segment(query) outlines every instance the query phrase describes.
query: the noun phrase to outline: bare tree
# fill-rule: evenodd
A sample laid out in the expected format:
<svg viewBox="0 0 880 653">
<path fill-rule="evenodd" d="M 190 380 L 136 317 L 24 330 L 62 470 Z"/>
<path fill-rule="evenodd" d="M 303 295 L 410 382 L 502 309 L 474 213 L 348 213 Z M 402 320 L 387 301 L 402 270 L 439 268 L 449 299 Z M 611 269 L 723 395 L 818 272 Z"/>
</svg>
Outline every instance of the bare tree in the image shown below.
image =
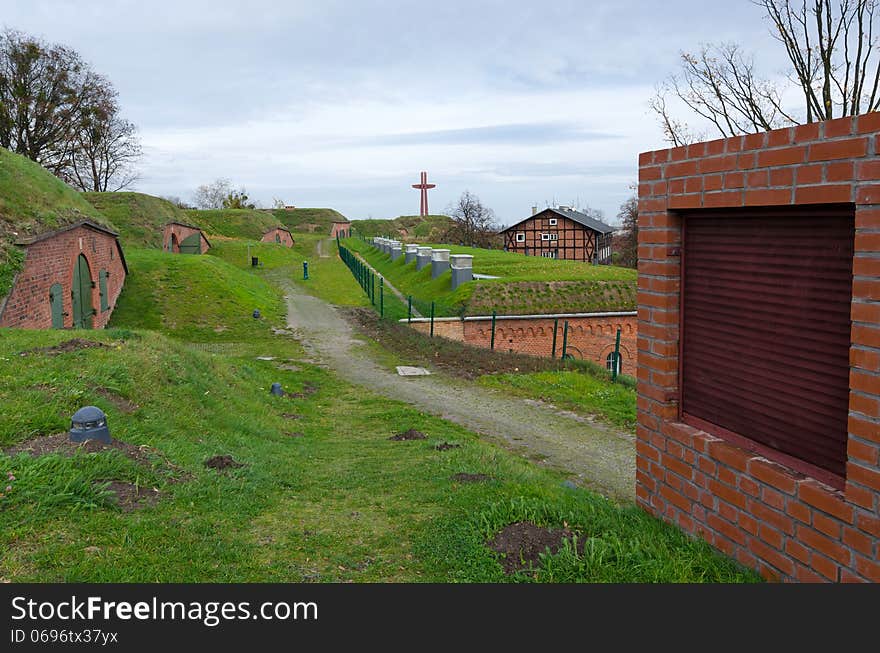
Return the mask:
<svg viewBox="0 0 880 653">
<path fill-rule="evenodd" d="M 199 186 L 194 193 L 193 200 L 196 207 L 200 209 L 217 209 L 224 208 L 224 202 L 232 191 L 231 182 L 229 179 L 219 178 L 212 183 Z"/>
<path fill-rule="evenodd" d="M 621 226 L 620 245 L 619 249 L 620 255 L 619 264 L 628 267 L 637 267 L 638 257 L 638 197 L 634 195 L 623 202 L 617 215 Z"/>
<path fill-rule="evenodd" d="M 94 72 L 78 53 L 64 46 L 51 44 L 8 28 L 0 34 L 0 145 L 35 161 L 60 177 L 69 164 L 71 153 L 75 145 L 75 136 L 84 116 L 99 104 L 110 82 Z"/>
<path fill-rule="evenodd" d="M 80 190 L 104 192 L 121 190 L 130 186 L 138 177 L 133 165 L 141 157 L 142 151 L 136 128 L 134 124 L 120 117 L 116 90 L 107 82 L 101 85 L 99 97 L 81 111 L 80 121 L 73 136 L 69 156 L 61 174 L 66 181 Z"/>
<path fill-rule="evenodd" d="M 878 0 L 751 0 L 763 9 L 772 27 L 773 36 L 783 45 L 790 64 L 788 75 L 790 87 L 802 96 L 802 110 L 796 111 L 783 105 L 783 95 L 789 89 L 761 77 L 756 70 L 753 58 L 744 54 L 736 43 L 703 45 L 697 53 L 682 52 L 680 74 L 670 76 L 658 89 L 649 106 L 659 117 L 667 140 L 674 145 L 682 145 L 700 138 L 684 123 L 673 118 L 666 99 L 674 96 L 723 136 L 760 132 L 789 125 L 869 112 L 880 108 L 880 57 L 874 26 Z"/>
<path fill-rule="evenodd" d="M 483 206 L 479 198 L 475 195 L 466 190 L 462 194 L 457 203 L 447 208 L 448 213 L 454 222 L 445 235 L 443 239 L 469 246 L 480 247 L 490 247 L 495 239 L 498 229 L 494 213 L 491 208 Z"/>
</svg>

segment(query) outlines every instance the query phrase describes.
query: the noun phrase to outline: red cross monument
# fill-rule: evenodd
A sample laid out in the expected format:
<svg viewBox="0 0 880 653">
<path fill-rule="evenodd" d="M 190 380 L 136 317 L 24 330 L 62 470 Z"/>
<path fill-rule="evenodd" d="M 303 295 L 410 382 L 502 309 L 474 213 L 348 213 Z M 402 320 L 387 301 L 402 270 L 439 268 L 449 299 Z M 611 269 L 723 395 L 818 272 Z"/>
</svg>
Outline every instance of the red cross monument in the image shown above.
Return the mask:
<svg viewBox="0 0 880 653">
<path fill-rule="evenodd" d="M 419 184 L 413 184 L 412 187 L 421 191 L 420 206 L 420 216 L 425 216 L 429 215 L 428 210 L 428 198 L 427 193 L 428 189 L 435 188 L 436 185 L 427 183 L 427 172 L 423 171 L 422 170 Z"/>
</svg>

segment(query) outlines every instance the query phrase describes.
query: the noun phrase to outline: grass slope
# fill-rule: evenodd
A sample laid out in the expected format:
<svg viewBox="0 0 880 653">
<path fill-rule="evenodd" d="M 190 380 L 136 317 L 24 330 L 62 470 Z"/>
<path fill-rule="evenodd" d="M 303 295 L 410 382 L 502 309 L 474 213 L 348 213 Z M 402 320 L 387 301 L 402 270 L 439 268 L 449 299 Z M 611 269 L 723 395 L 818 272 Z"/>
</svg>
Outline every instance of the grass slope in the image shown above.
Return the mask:
<svg viewBox="0 0 880 653">
<path fill-rule="evenodd" d="M 90 204 L 83 199 L 79 193 L 33 161 L 0 147 L 0 297 L 5 296 L 10 289 L 15 274 L 20 269 L 23 258 L 20 250 L 13 245 L 14 240 L 49 231 L 86 219 L 115 229 L 114 225 Z"/>
<path fill-rule="evenodd" d="M 452 225 L 452 219 L 447 215 L 430 215 L 428 216 L 402 216 L 392 219 L 382 219 L 352 220 L 352 227 L 355 233 L 368 237 L 379 236 L 407 238 L 411 241 L 417 239 L 423 239 L 429 241 L 436 241 Z"/>
<path fill-rule="evenodd" d="M 391 257 L 357 238 L 344 240 L 344 246 L 360 253 L 384 276 L 403 293 L 415 297 L 420 311 L 433 300 L 438 315 L 467 314 L 489 314 L 494 310 L 499 314 L 530 314 L 564 312 L 592 312 L 618 310 L 636 310 L 637 272 L 631 269 L 613 266 L 597 266 L 571 261 L 555 261 L 538 257 L 528 257 L 508 252 L 442 245 L 453 253 L 472 254 L 474 258 L 474 273 L 501 277 L 497 279 L 483 279 L 464 284 L 453 292 L 450 287 L 450 272 L 432 280 L 430 266 L 417 271 L 415 262 L 406 264 L 403 257 L 392 262 Z"/>
<path fill-rule="evenodd" d="M 189 220 L 183 211 L 167 200 L 142 193 L 130 192 L 90 192 L 81 194 L 88 202 L 111 220 L 119 230 L 123 246 L 148 247 L 161 248 L 164 227 L 167 222 L 174 221 L 187 223 Z"/>
<path fill-rule="evenodd" d="M 0 496 L 0 578 L 17 581 L 60 582 L 504 582 L 509 581 L 718 582 L 755 580 L 754 575 L 635 507 L 621 508 L 596 495 L 563 487 L 559 476 L 493 446 L 452 424 L 344 385 L 322 369 L 300 362 L 298 370 L 283 370 L 273 361 L 254 360 L 257 352 L 287 358 L 301 355 L 290 338 L 262 339 L 259 349 L 204 351 L 156 332 L 107 330 L 82 335 L 110 346 L 50 356 L 20 356 L 18 352 L 63 341 L 71 333 L 11 331 L 0 342 L 0 400 L 13 417 L 0 423 L 0 443 L 7 445 L 37 435 L 64 431 L 69 414 L 86 402 L 105 409 L 114 438 L 157 452 L 150 465 L 139 465 L 113 451 L 62 456 L 0 455 L 0 472 L 12 488 Z M 545 558 L 536 573 L 507 576 L 484 542 L 506 524 L 525 519 L 556 528 L 565 523 L 587 543 L 583 555 L 566 549 Z M 117 508 L 104 486 L 111 479 L 160 490 L 158 504 L 129 513 Z M 230 455 L 245 466 L 220 473 L 202 464 L 213 455 Z M 276 380 L 290 391 L 317 390 L 300 398 L 275 398 L 266 390 Z M 425 441 L 392 442 L 389 437 L 410 427 L 428 434 Z M 449 478 L 459 472 L 488 474 L 490 482 L 460 485 Z M 107 389 L 138 406 L 126 414 L 105 398 Z M 462 447 L 441 453 L 433 447 L 440 442 L 454 442 Z M 297 413 L 299 420 L 284 419 L 284 413 Z"/>
<path fill-rule="evenodd" d="M 274 209 L 268 212 L 291 231 L 308 232 L 329 236 L 333 222 L 344 222 L 349 219 L 334 209 L 328 208 L 297 208 L 291 210 L 281 209 Z"/>
<path fill-rule="evenodd" d="M 271 229 L 282 225 L 270 212 L 250 209 L 216 209 L 214 210 L 188 210 L 184 212 L 187 221 L 202 227 L 208 236 L 218 235 L 230 238 L 249 239 L 259 241 L 265 233 Z"/>
<path fill-rule="evenodd" d="M 160 330 L 166 334 L 190 341 L 240 341 L 267 334 L 271 326 L 283 326 L 284 307 L 280 292 L 259 276 L 242 270 L 216 257 L 176 255 L 155 250 L 131 249 L 126 253 L 130 272 L 111 319 L 111 327 Z M 262 320 L 251 317 L 255 308 L 261 310 Z"/>
</svg>

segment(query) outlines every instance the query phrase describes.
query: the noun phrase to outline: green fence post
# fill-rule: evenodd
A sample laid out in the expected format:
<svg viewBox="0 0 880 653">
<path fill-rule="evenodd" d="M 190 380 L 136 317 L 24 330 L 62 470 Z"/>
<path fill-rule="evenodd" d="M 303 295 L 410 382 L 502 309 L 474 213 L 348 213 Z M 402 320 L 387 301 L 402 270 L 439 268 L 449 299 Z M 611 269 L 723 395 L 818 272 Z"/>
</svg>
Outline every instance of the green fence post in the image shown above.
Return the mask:
<svg viewBox="0 0 880 653">
<path fill-rule="evenodd" d="M 380 278 L 380 318 L 384 318 L 384 278 Z"/>
<path fill-rule="evenodd" d="M 410 294 L 408 297 L 408 323 L 411 323 L 412 319 L 412 297 Z"/>
<path fill-rule="evenodd" d="M 370 270 L 369 275 L 369 281 L 371 302 L 374 307 L 375 305 L 375 275 Z"/>
<path fill-rule="evenodd" d="M 552 344 L 552 351 L 551 358 L 555 359 L 556 350 L 557 342 L 558 318 L 554 318 L 554 323 L 553 335 Z"/>
<path fill-rule="evenodd" d="M 430 337 L 433 338 L 434 332 L 434 326 L 435 306 L 435 302 L 432 301 L 431 305 L 430 320 Z"/>
<path fill-rule="evenodd" d="M 562 354 L 561 359 L 565 360 L 567 353 L 567 343 L 568 321 L 565 319 L 563 329 L 563 335 Z"/>
<path fill-rule="evenodd" d="M 493 310 L 492 315 L 491 329 L 491 333 L 490 350 L 494 350 L 495 339 L 496 317 L 496 312 L 497 311 Z"/>
<path fill-rule="evenodd" d="M 618 374 L 618 369 L 620 366 L 620 350 L 621 328 L 619 327 L 617 331 L 613 362 L 612 377 L 612 381 L 616 381 Z"/>
</svg>

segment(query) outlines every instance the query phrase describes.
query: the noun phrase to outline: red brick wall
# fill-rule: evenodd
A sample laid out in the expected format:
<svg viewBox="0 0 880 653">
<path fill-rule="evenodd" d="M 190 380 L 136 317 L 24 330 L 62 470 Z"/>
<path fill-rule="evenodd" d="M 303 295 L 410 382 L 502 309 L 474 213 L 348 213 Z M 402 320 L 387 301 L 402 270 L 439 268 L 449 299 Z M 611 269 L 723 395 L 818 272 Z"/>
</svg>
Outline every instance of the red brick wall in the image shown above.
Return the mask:
<svg viewBox="0 0 880 653">
<path fill-rule="evenodd" d="M 169 244 L 173 242 L 175 246 L 170 250 L 174 253 L 179 253 L 179 243 L 194 233 L 201 233 L 200 244 L 200 253 L 203 254 L 208 251 L 209 245 L 207 240 L 199 229 L 177 224 L 169 224 L 165 226 L 163 234 L 163 250 L 169 251 Z"/>
<path fill-rule="evenodd" d="M 268 242 L 272 243 L 276 242 L 276 234 L 280 239 L 280 244 L 281 244 L 287 247 L 293 247 L 294 244 L 294 240 L 288 231 L 281 229 L 272 229 L 264 234 L 260 242 Z"/>
<path fill-rule="evenodd" d="M 561 356 L 563 341 L 563 324 L 567 318 L 569 325 L 567 351 L 577 358 L 593 361 L 605 368 L 607 355 L 614 350 L 617 328 L 621 328 L 622 373 L 634 376 L 636 372 L 636 315 L 625 316 L 559 318 L 555 356 Z M 553 341 L 553 318 L 496 319 L 495 349 L 548 357 L 552 355 Z M 475 320 L 465 320 L 435 321 L 434 330 L 435 335 L 486 348 L 491 347 L 491 318 Z M 430 322 L 413 322 L 411 326 L 424 333 L 430 332 Z"/>
<path fill-rule="evenodd" d="M 695 534 L 771 579 L 814 581 L 880 581 L 880 303 L 880 160 L 880 113 L 866 115 L 640 154 L 639 215 L 639 262 L 637 500 L 643 508 Z M 852 313 L 848 459 L 844 489 L 838 491 L 790 468 L 679 422 L 679 323 L 681 220 L 675 210 L 714 207 L 781 206 L 818 203 L 854 203 L 856 227 Z"/>
<path fill-rule="evenodd" d="M 13 288 L 0 315 L 0 327 L 29 328 L 51 328 L 52 324 L 49 296 L 51 286 L 57 282 L 63 286 L 64 324 L 67 329 L 73 326 L 73 314 L 71 294 L 74 268 L 79 254 L 83 254 L 87 259 L 95 286 L 92 292 L 92 305 L 96 311 L 93 322 L 95 328 L 103 328 L 109 320 L 125 279 L 125 273 L 115 237 L 86 227 L 79 227 L 27 246 L 23 269 L 18 274 Z M 109 310 L 102 312 L 100 308 L 99 273 L 101 269 L 109 271 L 107 282 Z"/>
<path fill-rule="evenodd" d="M 344 232 L 348 234 L 350 233 L 351 225 L 350 223 L 340 223 L 334 222 L 332 225 L 330 236 L 335 238 L 337 233 Z"/>
</svg>

